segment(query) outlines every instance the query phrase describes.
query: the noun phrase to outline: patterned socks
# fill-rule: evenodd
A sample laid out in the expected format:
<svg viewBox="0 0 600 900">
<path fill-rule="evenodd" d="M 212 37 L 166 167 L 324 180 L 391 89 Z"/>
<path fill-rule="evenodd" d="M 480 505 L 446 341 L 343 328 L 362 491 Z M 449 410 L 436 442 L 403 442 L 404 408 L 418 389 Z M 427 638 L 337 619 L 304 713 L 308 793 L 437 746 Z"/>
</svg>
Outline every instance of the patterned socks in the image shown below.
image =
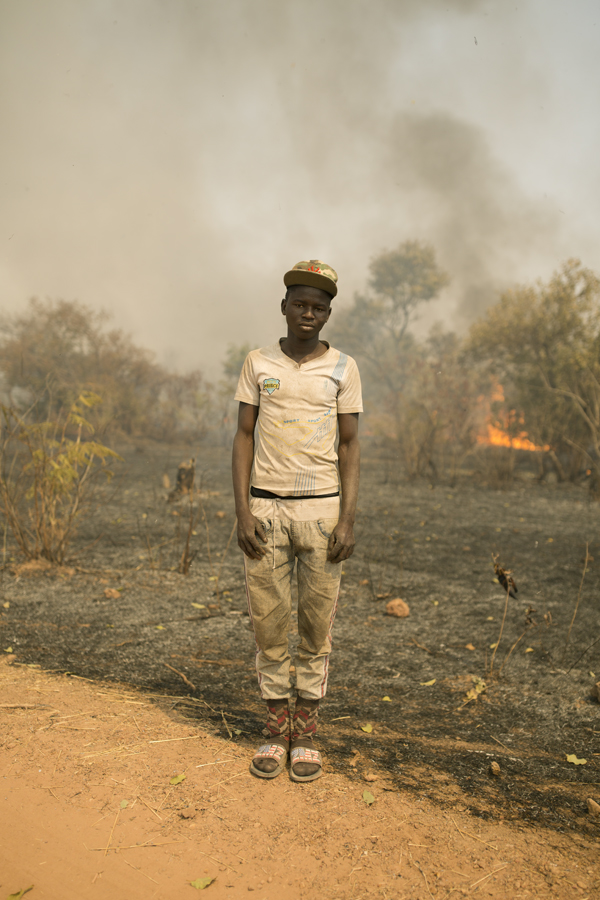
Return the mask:
<svg viewBox="0 0 600 900">
<path fill-rule="evenodd" d="M 298 697 L 293 718 L 292 733 L 292 742 L 302 738 L 311 742 L 316 734 L 318 715 L 320 700 L 311 700 Z"/>
<path fill-rule="evenodd" d="M 267 716 L 266 729 L 269 734 L 271 742 L 284 747 L 287 753 L 290 741 L 290 719 L 289 700 L 287 699 L 273 699 L 267 700 Z M 277 768 L 278 762 L 273 759 L 263 759 L 254 760 L 254 767 L 262 772 L 271 773 Z"/>
<path fill-rule="evenodd" d="M 293 718 L 292 731 L 292 748 L 305 748 L 309 750 L 314 749 L 313 739 L 316 735 L 318 714 L 320 701 L 305 699 L 298 696 Z M 313 762 L 300 761 L 294 764 L 294 771 L 299 777 L 308 778 L 314 776 L 321 769 L 321 765 Z"/>
</svg>

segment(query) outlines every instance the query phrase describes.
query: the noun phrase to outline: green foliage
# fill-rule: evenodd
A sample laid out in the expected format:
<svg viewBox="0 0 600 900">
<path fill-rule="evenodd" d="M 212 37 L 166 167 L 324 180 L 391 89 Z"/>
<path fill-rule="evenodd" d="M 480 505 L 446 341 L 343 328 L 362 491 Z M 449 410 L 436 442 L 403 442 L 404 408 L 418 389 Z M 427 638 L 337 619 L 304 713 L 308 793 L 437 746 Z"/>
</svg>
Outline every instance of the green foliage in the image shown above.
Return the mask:
<svg viewBox="0 0 600 900">
<path fill-rule="evenodd" d="M 406 241 L 399 246 L 397 250 L 383 252 L 372 261 L 369 267 L 371 275 L 369 285 L 376 296 L 370 302 L 382 326 L 386 328 L 393 339 L 399 341 L 405 333 L 410 321 L 419 305 L 434 298 L 449 281 L 447 274 L 436 265 L 434 247 L 415 241 Z"/>
<path fill-rule="evenodd" d="M 93 476 L 101 469 L 108 479 L 113 474 L 107 466 L 108 461 L 121 458 L 117 453 L 98 441 L 90 439 L 95 429 L 85 416 L 101 403 L 100 396 L 85 390 L 69 408 L 42 422 L 36 421 L 10 407 L 2 406 L 3 427 L 0 448 L 0 510 L 21 552 L 29 559 L 42 557 L 56 564 L 63 563 L 78 520 L 89 500 Z"/>
<path fill-rule="evenodd" d="M 600 282 L 595 274 L 575 260 L 570 260 L 545 283 L 516 288 L 504 294 L 471 329 L 468 344 L 470 355 L 496 377 L 503 385 L 505 398 L 504 416 L 524 430 L 536 445 L 549 447 L 562 477 L 578 477 L 583 462 L 592 470 L 592 489 L 596 494 L 600 487 Z"/>
</svg>

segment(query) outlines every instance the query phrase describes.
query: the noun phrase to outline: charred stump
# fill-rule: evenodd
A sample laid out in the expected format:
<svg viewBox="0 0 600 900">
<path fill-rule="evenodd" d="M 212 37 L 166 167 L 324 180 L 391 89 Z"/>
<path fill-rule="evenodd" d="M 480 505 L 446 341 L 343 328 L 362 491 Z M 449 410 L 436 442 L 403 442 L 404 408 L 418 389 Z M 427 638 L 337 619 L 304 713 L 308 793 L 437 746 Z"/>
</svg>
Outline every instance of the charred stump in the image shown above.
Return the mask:
<svg viewBox="0 0 600 900">
<path fill-rule="evenodd" d="M 195 476 L 195 459 L 192 458 L 179 464 L 177 472 L 176 485 L 169 495 L 168 502 L 172 502 L 193 492 Z"/>
</svg>

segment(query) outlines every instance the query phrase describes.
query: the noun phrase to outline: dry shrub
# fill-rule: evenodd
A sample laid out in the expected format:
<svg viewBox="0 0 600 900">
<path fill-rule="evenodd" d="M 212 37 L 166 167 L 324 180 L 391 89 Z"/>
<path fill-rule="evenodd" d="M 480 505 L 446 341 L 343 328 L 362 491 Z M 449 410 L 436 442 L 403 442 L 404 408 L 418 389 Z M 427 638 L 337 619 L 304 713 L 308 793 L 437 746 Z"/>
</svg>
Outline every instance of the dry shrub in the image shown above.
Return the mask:
<svg viewBox="0 0 600 900">
<path fill-rule="evenodd" d="M 28 414 L 22 415 L 13 408 L 2 406 L 2 438 L 0 442 L 0 510 L 19 550 L 29 560 L 42 558 L 56 564 L 63 564 L 79 518 L 90 504 L 94 477 L 100 471 L 109 479 L 112 474 L 106 463 L 121 458 L 111 449 L 89 437 L 93 434 L 93 427 L 83 414 L 99 405 L 100 397 L 84 391 L 67 411 L 63 410 L 41 422 L 31 421 Z"/>
</svg>

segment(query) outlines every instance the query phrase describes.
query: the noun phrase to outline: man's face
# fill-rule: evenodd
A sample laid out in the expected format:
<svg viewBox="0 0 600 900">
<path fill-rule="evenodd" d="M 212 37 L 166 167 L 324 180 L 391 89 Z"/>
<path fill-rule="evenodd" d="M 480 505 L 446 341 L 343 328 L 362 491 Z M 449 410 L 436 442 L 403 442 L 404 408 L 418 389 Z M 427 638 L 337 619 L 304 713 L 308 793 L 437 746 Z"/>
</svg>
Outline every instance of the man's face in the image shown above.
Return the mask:
<svg viewBox="0 0 600 900">
<path fill-rule="evenodd" d="M 289 330 L 300 340 L 308 340 L 317 336 L 328 320 L 331 312 L 330 302 L 331 298 L 328 293 L 317 288 L 297 285 L 289 288 L 287 298 L 282 301 L 281 310 L 286 319 Z"/>
</svg>

